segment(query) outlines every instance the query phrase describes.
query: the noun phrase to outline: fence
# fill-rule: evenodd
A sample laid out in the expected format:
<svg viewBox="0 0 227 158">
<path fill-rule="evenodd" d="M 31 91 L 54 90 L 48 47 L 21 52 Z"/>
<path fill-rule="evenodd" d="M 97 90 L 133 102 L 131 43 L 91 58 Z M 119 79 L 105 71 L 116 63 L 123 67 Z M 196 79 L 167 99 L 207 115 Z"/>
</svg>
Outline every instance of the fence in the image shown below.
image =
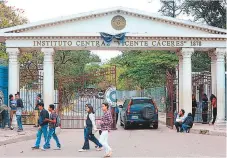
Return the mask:
<svg viewBox="0 0 227 158">
<path fill-rule="evenodd" d="M 157 87 L 153 88 L 150 88 L 142 90 L 125 91 L 117 91 L 117 99 L 119 102 L 123 102 L 125 99 L 129 99 L 133 97 L 149 97 L 153 99 L 156 103 L 160 112 L 165 112 L 166 110 L 166 87 Z"/>
</svg>

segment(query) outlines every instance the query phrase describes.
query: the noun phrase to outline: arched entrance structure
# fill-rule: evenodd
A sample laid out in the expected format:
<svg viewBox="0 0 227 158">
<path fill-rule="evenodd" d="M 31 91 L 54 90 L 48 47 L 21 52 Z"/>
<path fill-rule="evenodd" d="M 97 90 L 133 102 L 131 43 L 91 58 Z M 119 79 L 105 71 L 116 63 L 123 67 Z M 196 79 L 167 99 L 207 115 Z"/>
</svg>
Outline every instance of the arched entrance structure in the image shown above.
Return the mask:
<svg viewBox="0 0 227 158">
<path fill-rule="evenodd" d="M 48 20 L 13 27 L 0 30 L 0 42 L 5 42 L 9 56 L 9 94 L 13 94 L 19 90 L 19 77 L 18 54 L 29 49 L 35 49 L 44 53 L 44 64 L 43 68 L 44 72 L 44 102 L 46 106 L 54 102 L 54 70 L 53 55 L 56 50 L 132 50 L 136 49 L 149 50 L 166 50 L 175 51 L 179 58 L 179 104 L 180 108 L 184 108 L 187 112 L 191 112 L 192 88 L 192 79 L 191 57 L 194 51 L 202 51 L 210 55 L 212 63 L 212 93 L 217 96 L 218 114 L 218 118 L 222 120 L 225 118 L 225 68 L 226 48 L 226 30 L 214 27 L 168 17 L 166 17 L 128 8 L 118 7 L 84 13 Z M 120 44 L 118 40 L 114 40 L 108 45 L 101 39 L 100 32 L 108 33 L 113 35 L 126 32 L 125 42 Z"/>
</svg>

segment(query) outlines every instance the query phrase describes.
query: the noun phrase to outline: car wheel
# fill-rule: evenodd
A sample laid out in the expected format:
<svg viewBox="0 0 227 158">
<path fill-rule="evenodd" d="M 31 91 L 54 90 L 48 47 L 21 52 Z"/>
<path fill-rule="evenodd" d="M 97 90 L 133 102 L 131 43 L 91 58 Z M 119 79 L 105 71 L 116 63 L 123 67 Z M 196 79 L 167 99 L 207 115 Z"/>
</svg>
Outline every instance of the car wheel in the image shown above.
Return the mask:
<svg viewBox="0 0 227 158">
<path fill-rule="evenodd" d="M 158 129 L 158 124 L 154 124 L 153 127 L 154 129 Z"/>
<path fill-rule="evenodd" d="M 128 124 L 124 122 L 124 128 L 125 130 L 129 129 L 129 125 L 126 125 Z"/>
</svg>

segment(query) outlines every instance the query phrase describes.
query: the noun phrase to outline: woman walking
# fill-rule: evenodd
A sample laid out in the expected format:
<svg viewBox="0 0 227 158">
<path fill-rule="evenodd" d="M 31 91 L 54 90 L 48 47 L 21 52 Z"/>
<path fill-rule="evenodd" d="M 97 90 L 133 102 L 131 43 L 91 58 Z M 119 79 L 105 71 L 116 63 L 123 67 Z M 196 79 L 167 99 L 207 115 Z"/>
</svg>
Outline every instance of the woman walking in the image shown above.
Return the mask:
<svg viewBox="0 0 227 158">
<path fill-rule="evenodd" d="M 109 109 L 109 105 L 107 103 L 103 103 L 102 105 L 102 109 L 104 113 L 104 114 L 101 119 L 100 126 L 101 124 L 101 132 L 102 130 L 100 137 L 100 142 L 103 146 L 105 150 L 105 157 L 110 157 L 112 154 L 112 150 L 108 144 L 108 134 L 112 125 L 113 121 L 111 113 Z"/>
<path fill-rule="evenodd" d="M 13 95 L 11 94 L 10 93 L 9 98 L 10 102 L 9 100 L 11 110 L 10 111 L 10 127 L 12 131 L 14 128 L 12 124 L 12 121 L 15 116 L 16 118 L 16 113 L 17 105 L 16 100 L 15 100 Z"/>
<path fill-rule="evenodd" d="M 88 104 L 84 107 L 86 107 L 86 110 L 88 114 L 87 115 L 86 122 L 86 126 L 84 130 L 84 144 L 82 148 L 82 149 L 79 150 L 79 152 L 83 152 L 89 150 L 90 148 L 89 144 L 89 140 L 93 142 L 98 146 L 97 150 L 101 150 L 102 148 L 102 146 L 94 135 L 94 132 L 97 131 L 98 131 L 95 123 L 95 117 L 93 107 L 89 104 Z"/>
</svg>

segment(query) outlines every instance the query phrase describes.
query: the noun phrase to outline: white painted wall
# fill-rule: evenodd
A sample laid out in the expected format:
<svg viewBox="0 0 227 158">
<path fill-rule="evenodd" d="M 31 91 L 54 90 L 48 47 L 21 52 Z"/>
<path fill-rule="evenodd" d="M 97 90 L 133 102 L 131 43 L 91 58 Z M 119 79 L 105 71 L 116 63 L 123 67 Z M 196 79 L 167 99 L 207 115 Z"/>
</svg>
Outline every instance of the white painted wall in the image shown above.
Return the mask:
<svg viewBox="0 0 227 158">
<path fill-rule="evenodd" d="M 119 31 L 116 31 L 116 30 L 112 28 L 111 23 L 112 18 L 116 15 L 120 15 L 122 14 L 116 14 L 114 15 L 109 15 L 101 17 L 99 17 L 91 19 L 76 21 L 63 24 L 60 24 L 53 26 L 31 30 L 25 31 L 28 33 L 96 33 L 100 32 L 113 33 L 113 34 L 122 32 L 137 33 L 148 33 L 164 35 L 191 35 L 206 34 L 208 33 L 203 31 L 187 28 L 180 26 L 173 25 L 161 22 L 153 21 L 149 19 L 145 19 L 128 15 L 121 15 L 126 19 L 126 26 L 123 30 Z"/>
</svg>

